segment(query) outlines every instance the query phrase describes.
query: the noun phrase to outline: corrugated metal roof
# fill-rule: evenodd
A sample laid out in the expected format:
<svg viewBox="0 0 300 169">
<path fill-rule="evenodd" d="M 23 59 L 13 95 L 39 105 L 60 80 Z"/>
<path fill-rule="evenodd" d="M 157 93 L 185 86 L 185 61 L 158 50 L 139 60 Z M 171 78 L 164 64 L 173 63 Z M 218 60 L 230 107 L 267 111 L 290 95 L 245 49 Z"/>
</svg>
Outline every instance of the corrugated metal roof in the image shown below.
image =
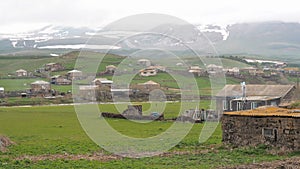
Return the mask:
<svg viewBox="0 0 300 169">
<path fill-rule="evenodd" d="M 263 101 L 272 100 L 280 98 L 281 97 L 277 97 L 265 96 L 247 96 L 245 99 L 246 100 L 251 101 L 259 100 Z M 240 101 L 238 100 L 244 100 L 244 99 L 243 97 L 240 97 L 232 100 Z"/>
<path fill-rule="evenodd" d="M 266 117 L 287 117 L 295 117 L 300 118 L 300 110 L 298 109 L 286 109 L 275 107 L 259 107 L 259 108 L 251 110 L 240 111 L 234 112 L 224 112 L 224 115 L 241 116 L 249 116 Z"/>
<path fill-rule="evenodd" d="M 255 85 L 249 84 L 251 85 L 246 85 L 246 96 L 263 96 L 278 97 L 282 97 L 284 96 L 291 90 L 296 86 L 292 85 Z M 241 85 L 227 85 L 215 96 L 226 97 L 233 97 L 242 96 L 242 90 Z"/>
</svg>

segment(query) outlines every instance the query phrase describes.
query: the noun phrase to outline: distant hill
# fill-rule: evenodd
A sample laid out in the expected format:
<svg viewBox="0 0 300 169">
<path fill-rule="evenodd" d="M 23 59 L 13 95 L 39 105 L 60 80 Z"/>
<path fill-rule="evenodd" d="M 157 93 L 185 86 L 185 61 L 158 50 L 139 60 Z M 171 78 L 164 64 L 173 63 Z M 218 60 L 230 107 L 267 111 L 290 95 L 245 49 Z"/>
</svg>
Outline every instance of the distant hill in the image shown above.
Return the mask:
<svg viewBox="0 0 300 169">
<path fill-rule="evenodd" d="M 261 56 L 293 63 L 300 63 L 298 58 L 300 55 L 300 23 L 272 22 L 261 22 L 259 23 L 240 23 L 226 26 L 210 25 L 197 25 L 193 27 L 185 25 L 174 25 L 166 24 L 153 28 L 149 31 L 162 33 L 168 35 L 180 38 L 181 41 L 168 37 L 158 36 L 136 36 L 139 30 L 98 30 L 87 28 L 79 28 L 55 26 L 48 26 L 31 32 L 14 35 L 6 34 L 0 34 L 0 54 L 5 55 L 21 55 L 24 53 L 34 55 L 39 55 L 39 53 L 46 56 L 52 53 L 59 54 L 82 48 L 87 41 L 89 45 L 98 45 L 96 49 L 90 48 L 104 53 L 108 49 L 113 49 L 109 52 L 121 55 L 127 55 L 131 53 L 147 47 L 160 48 L 169 50 L 179 55 L 190 55 L 191 53 L 187 52 L 186 47 L 179 43 L 182 43 L 189 45 L 198 52 L 204 55 L 208 53 L 216 54 L 212 49 L 211 44 L 217 50 L 217 54 L 223 55 L 226 54 L 256 56 Z M 123 43 L 114 44 L 121 39 Z M 122 40 L 123 38 L 129 36 L 129 39 Z M 93 35 L 97 32 L 97 37 Z"/>
</svg>

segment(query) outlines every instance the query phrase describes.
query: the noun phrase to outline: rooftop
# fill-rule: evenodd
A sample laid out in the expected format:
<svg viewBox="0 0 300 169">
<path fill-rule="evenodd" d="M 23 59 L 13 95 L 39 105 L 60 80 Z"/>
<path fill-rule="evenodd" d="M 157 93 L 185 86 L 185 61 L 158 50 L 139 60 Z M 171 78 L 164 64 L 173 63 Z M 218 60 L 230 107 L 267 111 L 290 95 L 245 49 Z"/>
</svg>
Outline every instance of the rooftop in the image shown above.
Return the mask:
<svg viewBox="0 0 300 169">
<path fill-rule="evenodd" d="M 20 69 L 15 72 L 27 72 L 27 71 L 23 69 Z"/>
<path fill-rule="evenodd" d="M 70 73 L 81 72 L 83 71 L 76 70 L 72 70 L 67 73 Z"/>
<path fill-rule="evenodd" d="M 278 97 L 282 97 L 284 96 L 291 90 L 296 86 L 292 85 L 263 85 L 249 84 L 251 85 L 246 85 L 246 96 L 261 96 Z M 242 96 L 242 90 L 241 85 L 226 85 L 221 91 L 220 90 L 216 96 L 225 97 L 233 97 Z"/>
<path fill-rule="evenodd" d="M 245 100 L 250 101 L 262 100 L 263 101 L 272 100 L 280 98 L 281 97 L 277 97 L 265 96 L 247 96 L 245 99 Z M 242 97 L 238 97 L 240 98 L 232 99 L 237 101 L 244 100 L 244 98 Z"/>
<path fill-rule="evenodd" d="M 286 109 L 270 106 L 268 107 L 264 106 L 251 110 L 240 111 L 232 112 L 224 112 L 224 115 L 239 116 L 246 116 L 263 117 L 295 117 L 300 118 L 300 109 Z"/>
<path fill-rule="evenodd" d="M 30 84 L 49 84 L 51 83 L 41 80 L 37 81 L 36 81 Z"/>
</svg>

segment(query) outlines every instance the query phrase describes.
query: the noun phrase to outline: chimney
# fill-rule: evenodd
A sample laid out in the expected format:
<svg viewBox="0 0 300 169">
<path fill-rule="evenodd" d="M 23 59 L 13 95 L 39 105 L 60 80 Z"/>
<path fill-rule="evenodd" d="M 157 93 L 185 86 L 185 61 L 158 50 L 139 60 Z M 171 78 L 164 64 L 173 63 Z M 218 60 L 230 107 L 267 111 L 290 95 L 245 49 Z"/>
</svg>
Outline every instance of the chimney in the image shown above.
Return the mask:
<svg viewBox="0 0 300 169">
<path fill-rule="evenodd" d="M 246 96 L 246 83 L 245 82 L 241 82 L 242 93 L 242 97 L 245 98 Z"/>
</svg>

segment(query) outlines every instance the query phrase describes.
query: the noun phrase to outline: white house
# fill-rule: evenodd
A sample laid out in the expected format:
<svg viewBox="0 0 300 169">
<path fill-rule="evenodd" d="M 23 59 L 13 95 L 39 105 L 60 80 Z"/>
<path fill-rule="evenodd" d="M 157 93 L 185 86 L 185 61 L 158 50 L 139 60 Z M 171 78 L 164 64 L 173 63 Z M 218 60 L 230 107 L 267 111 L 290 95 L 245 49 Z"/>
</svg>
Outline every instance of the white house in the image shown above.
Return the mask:
<svg viewBox="0 0 300 169">
<path fill-rule="evenodd" d="M 141 75 L 139 76 L 146 76 L 144 77 L 153 76 L 157 75 L 157 70 L 155 69 L 147 69 L 149 68 L 140 70 L 139 74 Z"/>
</svg>

